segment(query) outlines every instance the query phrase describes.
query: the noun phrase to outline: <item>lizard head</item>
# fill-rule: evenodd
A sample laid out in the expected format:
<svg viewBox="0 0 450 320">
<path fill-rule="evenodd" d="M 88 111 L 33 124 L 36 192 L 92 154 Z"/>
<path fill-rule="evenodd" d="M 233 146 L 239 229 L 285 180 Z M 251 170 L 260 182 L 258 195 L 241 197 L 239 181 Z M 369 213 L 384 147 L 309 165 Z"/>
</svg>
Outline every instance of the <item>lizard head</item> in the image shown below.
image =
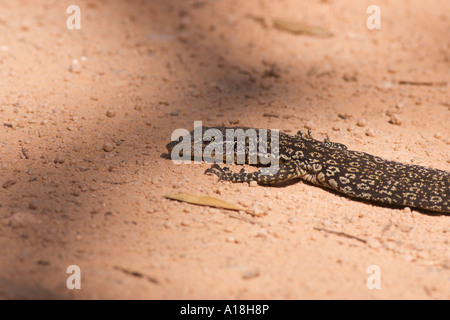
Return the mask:
<svg viewBox="0 0 450 320">
<path fill-rule="evenodd" d="M 169 154 L 172 158 L 175 156 L 185 157 L 189 158 L 189 155 L 192 159 L 195 155 L 199 155 L 203 154 L 203 150 L 215 139 L 208 139 L 208 137 L 205 137 L 205 132 L 210 128 L 206 127 L 200 127 L 193 130 L 186 135 L 180 136 L 176 139 L 170 142 L 165 146 Z"/>
<path fill-rule="evenodd" d="M 203 159 L 207 162 L 219 160 L 228 163 L 236 163 L 267 164 L 272 159 L 277 159 L 278 155 L 271 152 L 277 152 L 278 134 L 274 136 L 274 130 L 258 129 L 243 127 L 198 127 L 189 133 L 179 137 L 165 146 L 173 160 L 199 160 Z M 281 133 L 280 140 L 284 142 L 288 136 Z"/>
</svg>

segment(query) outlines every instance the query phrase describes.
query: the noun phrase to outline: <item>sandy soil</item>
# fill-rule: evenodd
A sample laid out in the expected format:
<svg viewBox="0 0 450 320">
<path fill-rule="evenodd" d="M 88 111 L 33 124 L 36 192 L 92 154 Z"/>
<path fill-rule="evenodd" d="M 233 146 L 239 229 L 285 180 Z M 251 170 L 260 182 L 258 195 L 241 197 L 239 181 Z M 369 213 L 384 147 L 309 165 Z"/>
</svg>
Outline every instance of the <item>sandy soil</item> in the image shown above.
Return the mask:
<svg viewBox="0 0 450 320">
<path fill-rule="evenodd" d="M 251 187 L 247 184 L 217 183 L 216 177 L 202 175 L 208 164 L 178 166 L 161 156 L 175 128 L 192 129 L 195 119 L 206 125 L 234 125 L 278 129 L 291 134 L 310 127 L 317 138 L 326 137 L 356 149 L 395 160 L 450 170 L 449 86 L 436 84 L 450 79 L 450 1 L 440 0 L 376 1 L 381 9 L 381 30 L 369 30 L 366 25 L 368 1 L 335 0 L 293 1 L 154 0 L 150 1 L 10 1 L 0 0 L 0 298 L 53 298 L 222 299 L 389 298 L 450 299 L 450 217 L 359 202 L 301 182 L 280 188 Z M 258 211 L 261 217 L 232 218 L 227 211 L 166 200 L 163 195 L 180 192 L 213 196 Z M 334 34 L 328 38 L 290 34 L 272 27 L 272 18 L 283 18 L 322 26 Z M 66 28 L 67 7 L 74 2 L 81 7 L 81 31 Z M 68 265 L 78 265 L 81 270 L 81 290 L 69 290 L 66 285 Z M 381 269 L 381 290 L 367 288 L 368 268 L 374 264 Z M 399 81 L 433 82 L 437 85 L 405 86 Z"/>
</svg>

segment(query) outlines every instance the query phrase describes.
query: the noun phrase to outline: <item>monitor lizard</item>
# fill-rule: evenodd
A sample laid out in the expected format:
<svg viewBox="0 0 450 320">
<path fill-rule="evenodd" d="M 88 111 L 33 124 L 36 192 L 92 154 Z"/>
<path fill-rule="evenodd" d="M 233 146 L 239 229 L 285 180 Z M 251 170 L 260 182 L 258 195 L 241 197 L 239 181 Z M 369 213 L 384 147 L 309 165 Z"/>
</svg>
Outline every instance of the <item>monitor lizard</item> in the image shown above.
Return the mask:
<svg viewBox="0 0 450 320">
<path fill-rule="evenodd" d="M 331 189 L 348 196 L 385 204 L 412 207 L 444 213 L 450 213 L 450 172 L 417 165 L 411 165 L 389 160 L 363 152 L 350 150 L 343 144 L 332 142 L 327 137 L 324 141 L 313 139 L 310 130 L 306 136 L 300 131 L 295 135 L 291 135 L 277 131 L 279 149 L 275 150 L 271 144 L 274 130 L 267 130 L 267 147 L 264 152 L 257 148 L 251 148 L 247 138 L 245 148 L 245 163 L 249 163 L 250 156 L 256 152 L 258 157 L 275 157 L 280 166 L 264 167 L 255 172 L 247 173 L 243 168 L 238 174 L 226 167 L 221 167 L 216 163 L 206 170 L 205 174 L 215 174 L 222 180 L 234 182 L 248 182 L 255 181 L 261 185 L 270 185 L 282 183 L 295 179 L 302 179 L 319 186 Z M 241 127 L 211 127 L 222 133 L 222 139 L 205 139 L 200 135 L 201 141 L 197 141 L 200 150 L 195 150 L 195 136 L 193 130 L 189 135 L 169 143 L 166 147 L 170 154 L 175 146 L 181 142 L 190 139 L 191 145 L 190 153 L 193 158 L 196 152 L 203 152 L 207 146 L 216 146 L 223 149 L 223 159 L 218 160 L 225 160 L 226 145 L 237 145 L 237 140 L 227 141 L 226 129 L 241 129 L 245 131 L 253 128 Z M 202 133 L 211 128 L 202 126 Z M 234 147 L 234 162 L 236 162 L 236 147 Z"/>
</svg>

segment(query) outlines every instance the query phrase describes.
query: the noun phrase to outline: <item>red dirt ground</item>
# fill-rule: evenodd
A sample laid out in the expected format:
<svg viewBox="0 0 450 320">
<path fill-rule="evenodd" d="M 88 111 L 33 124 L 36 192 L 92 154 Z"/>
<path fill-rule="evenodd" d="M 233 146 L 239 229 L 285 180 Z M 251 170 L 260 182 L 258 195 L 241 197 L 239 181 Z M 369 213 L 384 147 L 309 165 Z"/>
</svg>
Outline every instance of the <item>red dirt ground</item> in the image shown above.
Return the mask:
<svg viewBox="0 0 450 320">
<path fill-rule="evenodd" d="M 366 26 L 368 1 L 333 0 L 233 1 L 204 0 L 100 1 L 0 1 L 0 236 L 0 298 L 143 299 L 450 299 L 450 216 L 366 204 L 301 182 L 280 188 L 230 184 L 202 174 L 209 165 L 176 165 L 162 156 L 173 131 L 178 128 L 192 129 L 195 119 L 209 126 L 219 125 L 273 128 L 292 134 L 310 128 L 317 139 L 329 135 L 331 140 L 346 144 L 349 148 L 408 163 L 419 164 L 445 170 L 450 170 L 450 99 L 448 82 L 450 67 L 450 1 L 440 0 L 376 1 L 381 9 L 381 30 L 369 30 Z M 163 195 L 180 192 L 213 196 L 260 212 L 259 218 L 240 213 L 241 219 L 231 218 L 228 211 L 166 200 Z M 328 38 L 291 34 L 274 28 L 271 22 L 276 17 L 322 26 L 334 34 Z M 67 7 L 75 2 L 81 9 L 81 31 L 66 28 Z M 69 290 L 66 285 L 68 265 L 78 265 L 81 270 L 81 290 Z M 381 268 L 381 289 L 371 290 L 366 286 L 371 264 Z M 432 86 L 401 85 L 400 81 L 434 82 Z"/>
</svg>

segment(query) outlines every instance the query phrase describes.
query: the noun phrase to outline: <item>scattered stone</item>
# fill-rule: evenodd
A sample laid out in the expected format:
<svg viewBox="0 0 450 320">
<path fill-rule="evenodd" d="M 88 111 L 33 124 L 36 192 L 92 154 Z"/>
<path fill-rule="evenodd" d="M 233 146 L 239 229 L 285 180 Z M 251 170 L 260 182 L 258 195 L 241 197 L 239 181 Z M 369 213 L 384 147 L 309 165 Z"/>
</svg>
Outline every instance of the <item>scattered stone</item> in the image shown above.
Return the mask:
<svg viewBox="0 0 450 320">
<path fill-rule="evenodd" d="M 376 130 L 372 128 L 368 128 L 366 132 L 366 135 L 370 137 L 375 137 L 376 135 Z"/>
<path fill-rule="evenodd" d="M 313 123 L 315 122 L 309 121 L 303 126 L 307 129 L 311 130 L 315 130 L 316 128 L 315 124 Z"/>
<path fill-rule="evenodd" d="M 379 84 L 375 87 L 379 90 L 388 89 L 390 89 L 394 87 L 394 84 L 391 82 L 384 82 L 386 83 Z"/>
<path fill-rule="evenodd" d="M 37 204 L 35 201 L 31 201 L 33 202 L 30 202 L 28 207 L 30 208 L 28 209 L 34 210 L 38 209 Z"/>
<path fill-rule="evenodd" d="M 397 71 L 397 69 L 393 66 L 388 66 L 387 71 L 389 73 L 396 73 Z"/>
<path fill-rule="evenodd" d="M 38 260 L 37 263 L 39 265 L 46 266 L 50 265 L 50 262 L 46 260 Z"/>
<path fill-rule="evenodd" d="M 225 232 L 229 233 L 233 232 L 233 229 L 230 227 L 225 227 L 224 230 Z"/>
<path fill-rule="evenodd" d="M 279 67 L 274 63 L 273 63 L 269 65 L 269 68 L 264 71 L 262 77 L 269 77 L 280 78 L 281 76 L 281 71 Z"/>
<path fill-rule="evenodd" d="M 22 31 L 29 31 L 31 26 L 30 22 L 28 21 L 23 21 L 20 28 L 21 28 Z"/>
<path fill-rule="evenodd" d="M 268 234 L 267 232 L 268 231 L 262 228 L 258 230 L 255 236 L 255 237 L 262 238 L 266 238 Z"/>
<path fill-rule="evenodd" d="M 259 276 L 260 275 L 260 271 L 257 269 L 253 270 L 250 270 L 243 273 L 242 277 L 244 280 L 248 280 Z"/>
<path fill-rule="evenodd" d="M 226 238 L 226 242 L 233 243 L 239 243 L 239 242 L 235 237 L 231 236 L 230 236 Z"/>
<path fill-rule="evenodd" d="M 404 213 L 411 213 L 412 212 L 410 207 L 405 207 L 403 210 Z"/>
<path fill-rule="evenodd" d="M 364 118 L 362 118 L 357 121 L 357 126 L 361 127 L 365 127 L 367 124 L 367 120 Z"/>
<path fill-rule="evenodd" d="M 403 122 L 402 118 L 396 114 L 391 114 L 391 117 L 389 123 L 396 125 L 401 125 Z"/>
<path fill-rule="evenodd" d="M 275 113 L 265 113 L 264 112 L 263 117 L 274 118 L 279 118 L 279 115 Z"/>
<path fill-rule="evenodd" d="M 254 202 L 251 208 L 251 211 L 254 216 L 259 217 L 267 215 L 267 208 L 260 203 L 259 202 Z"/>
<path fill-rule="evenodd" d="M 79 74 L 81 71 L 81 67 L 78 61 L 79 60 L 74 59 L 73 61 L 72 59 L 72 63 L 70 67 L 69 66 L 69 71 L 73 73 Z"/>
<path fill-rule="evenodd" d="M 258 185 L 257 181 L 250 181 L 249 186 L 252 187 L 257 187 Z"/>
<path fill-rule="evenodd" d="M 343 80 L 347 82 L 356 82 L 357 80 L 357 74 L 355 73 L 351 74 L 347 74 L 347 73 L 343 75 Z"/>
<path fill-rule="evenodd" d="M 170 222 L 166 221 L 163 225 L 164 227 L 168 229 L 172 228 L 172 224 Z"/>
<path fill-rule="evenodd" d="M 180 111 L 176 110 L 172 112 L 171 111 L 170 116 L 178 116 L 179 112 Z"/>
<path fill-rule="evenodd" d="M 103 146 L 102 149 L 106 152 L 110 152 L 114 150 L 114 144 L 110 142 L 106 142 Z"/>
<path fill-rule="evenodd" d="M 186 227 L 190 226 L 190 223 L 189 222 L 184 220 L 185 221 L 181 221 L 180 225 L 182 226 L 186 226 Z"/>
<path fill-rule="evenodd" d="M 338 117 L 341 119 L 346 120 L 352 117 L 352 115 L 348 114 L 338 114 Z"/>
<path fill-rule="evenodd" d="M 367 245 L 372 248 L 376 249 L 381 247 L 381 244 L 379 240 L 375 238 L 371 238 L 371 237 L 367 239 Z"/>
<path fill-rule="evenodd" d="M 16 184 L 18 182 L 15 180 L 9 180 L 7 181 L 1 186 L 5 189 L 7 189 L 12 186 Z"/>
<path fill-rule="evenodd" d="M 58 154 L 54 160 L 54 163 L 57 164 L 61 164 L 65 163 L 65 158 L 64 158 L 60 156 Z"/>
<path fill-rule="evenodd" d="M 112 111 L 113 110 L 109 110 L 106 112 L 106 116 L 109 118 L 114 118 L 116 116 L 116 112 Z"/>
</svg>

